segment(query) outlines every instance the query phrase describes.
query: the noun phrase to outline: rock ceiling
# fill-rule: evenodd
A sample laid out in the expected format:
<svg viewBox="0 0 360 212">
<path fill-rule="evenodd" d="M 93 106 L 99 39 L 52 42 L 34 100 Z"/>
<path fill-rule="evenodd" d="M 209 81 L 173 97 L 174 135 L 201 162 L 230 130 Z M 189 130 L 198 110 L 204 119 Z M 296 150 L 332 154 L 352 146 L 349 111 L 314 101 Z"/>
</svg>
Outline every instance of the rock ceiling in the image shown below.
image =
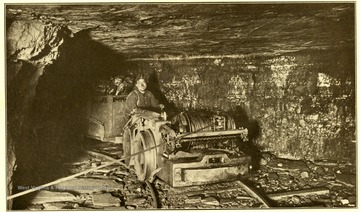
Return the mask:
<svg viewBox="0 0 360 212">
<path fill-rule="evenodd" d="M 64 24 L 74 33 L 83 32 L 88 32 L 93 39 L 133 58 L 140 57 L 146 57 L 216 55 L 280 54 L 305 50 L 325 50 L 346 47 L 354 48 L 354 28 L 355 20 L 354 3 L 288 4 L 176 4 L 166 4 L 122 3 L 120 4 L 90 4 L 85 5 L 67 4 L 30 5 L 12 4 L 6 4 L 6 14 L 7 20 L 38 20 L 48 22 Z"/>
</svg>

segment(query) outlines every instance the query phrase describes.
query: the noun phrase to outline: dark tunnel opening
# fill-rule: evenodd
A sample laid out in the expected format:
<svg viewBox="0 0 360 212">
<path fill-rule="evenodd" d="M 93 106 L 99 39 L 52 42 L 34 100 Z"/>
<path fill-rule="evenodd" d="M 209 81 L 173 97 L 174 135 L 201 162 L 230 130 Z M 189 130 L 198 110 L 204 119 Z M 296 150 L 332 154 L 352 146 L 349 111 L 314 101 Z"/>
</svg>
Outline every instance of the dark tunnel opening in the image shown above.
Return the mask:
<svg viewBox="0 0 360 212">
<path fill-rule="evenodd" d="M 236 124 L 236 126 L 241 127 L 248 129 L 248 141 L 240 143 L 240 149 L 246 154 L 250 155 L 251 159 L 252 171 L 254 171 L 258 170 L 260 166 L 261 154 L 261 147 L 258 146 L 255 142 L 256 139 L 260 136 L 261 136 L 261 128 L 259 122 L 256 120 L 251 119 L 243 107 L 237 106 L 235 108 L 228 112 L 234 117 L 234 120 Z"/>
</svg>

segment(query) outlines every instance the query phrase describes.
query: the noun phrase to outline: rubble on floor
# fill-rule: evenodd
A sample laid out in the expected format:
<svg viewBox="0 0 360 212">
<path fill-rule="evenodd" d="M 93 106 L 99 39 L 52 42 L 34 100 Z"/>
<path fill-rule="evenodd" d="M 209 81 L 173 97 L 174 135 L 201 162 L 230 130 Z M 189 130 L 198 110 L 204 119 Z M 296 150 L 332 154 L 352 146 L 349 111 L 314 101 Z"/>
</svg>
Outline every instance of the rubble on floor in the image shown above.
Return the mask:
<svg viewBox="0 0 360 212">
<path fill-rule="evenodd" d="M 269 153 L 264 153 L 262 159 L 262 165 L 258 171 L 250 176 L 250 180 L 256 184 L 259 190 L 263 191 L 271 198 L 272 196 L 276 206 L 285 207 L 300 207 L 304 206 L 331 207 L 356 207 L 356 173 L 354 164 L 347 164 L 336 161 L 318 160 L 318 161 L 288 160 L 269 156 Z M 346 201 L 349 199 L 353 201 Z"/>
<path fill-rule="evenodd" d="M 102 169 L 91 172 L 83 176 L 54 185 L 50 189 L 38 191 L 37 195 L 29 203 L 28 210 L 59 210 L 63 209 L 78 210 L 113 210 L 136 209 L 151 209 L 159 207 L 166 209 L 226 209 L 249 208 L 261 208 L 265 206 L 242 187 L 238 180 L 207 185 L 178 188 L 172 188 L 159 179 L 154 182 L 157 197 L 154 196 L 154 191 L 149 188 L 147 184 L 138 181 L 134 171 L 124 164 L 114 164 Z M 311 208 L 326 207 L 356 207 L 356 165 L 331 161 L 315 161 L 293 160 L 278 158 L 269 153 L 263 153 L 260 168 L 246 176 L 246 182 L 253 185 L 258 191 L 272 203 L 271 207 L 307 207 Z M 73 166 L 70 170 L 79 172 L 108 162 L 112 158 L 116 159 L 121 156 L 113 157 L 112 152 L 121 152 L 119 145 L 112 143 L 103 143 L 91 151 L 87 151 L 88 156 L 80 157 L 81 161 L 76 161 L 66 166 Z"/>
</svg>

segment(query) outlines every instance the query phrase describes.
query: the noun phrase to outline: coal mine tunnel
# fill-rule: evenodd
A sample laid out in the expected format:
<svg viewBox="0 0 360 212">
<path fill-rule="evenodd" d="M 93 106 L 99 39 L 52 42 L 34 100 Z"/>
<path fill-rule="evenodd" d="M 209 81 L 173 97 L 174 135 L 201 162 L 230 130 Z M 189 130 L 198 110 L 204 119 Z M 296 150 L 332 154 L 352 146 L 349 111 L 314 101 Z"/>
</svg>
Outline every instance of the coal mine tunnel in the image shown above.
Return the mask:
<svg viewBox="0 0 360 212">
<path fill-rule="evenodd" d="M 276 207 L 357 208 L 356 174 L 355 76 L 355 3 L 252 3 L 176 3 L 18 4 L 5 4 L 6 40 L 6 185 L 8 210 L 110 210 L 159 208 L 166 209 L 239 209 Z M 144 95 L 138 85 L 139 75 L 148 85 Z M 141 100 L 145 95 L 163 105 L 162 110 L 156 102 L 145 108 L 150 100 Z M 135 102 L 134 110 L 130 105 L 131 93 Z"/>
</svg>

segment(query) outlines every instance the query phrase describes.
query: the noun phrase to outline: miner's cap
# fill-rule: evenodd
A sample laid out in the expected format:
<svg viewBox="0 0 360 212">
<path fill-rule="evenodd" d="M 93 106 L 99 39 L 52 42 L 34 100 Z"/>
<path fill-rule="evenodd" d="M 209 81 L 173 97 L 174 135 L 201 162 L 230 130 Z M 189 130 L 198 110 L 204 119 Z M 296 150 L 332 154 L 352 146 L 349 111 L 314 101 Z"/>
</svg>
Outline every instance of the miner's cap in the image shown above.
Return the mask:
<svg viewBox="0 0 360 212">
<path fill-rule="evenodd" d="M 119 79 L 123 80 L 124 77 L 122 76 L 115 76 L 114 79 Z"/>
</svg>

